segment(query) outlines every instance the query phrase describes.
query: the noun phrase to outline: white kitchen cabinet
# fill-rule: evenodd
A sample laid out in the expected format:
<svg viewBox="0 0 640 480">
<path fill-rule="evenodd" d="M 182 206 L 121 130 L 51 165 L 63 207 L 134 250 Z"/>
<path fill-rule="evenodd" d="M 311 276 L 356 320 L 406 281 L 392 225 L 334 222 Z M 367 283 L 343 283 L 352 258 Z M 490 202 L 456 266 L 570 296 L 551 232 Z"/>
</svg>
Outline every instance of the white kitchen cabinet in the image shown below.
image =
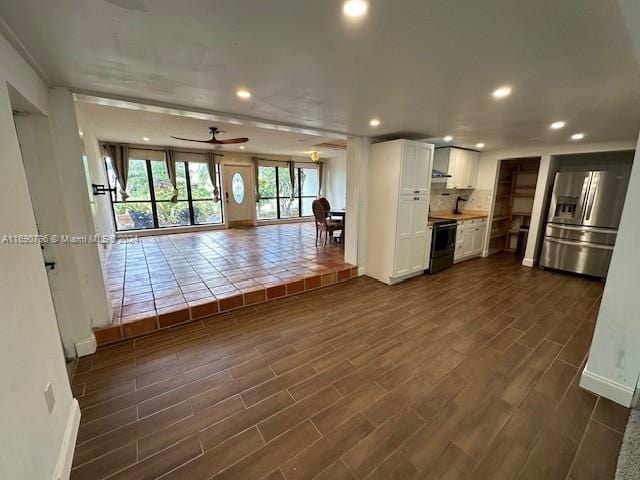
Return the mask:
<svg viewBox="0 0 640 480">
<path fill-rule="evenodd" d="M 431 168 L 433 149 L 428 148 L 428 144 L 407 141 L 402 144 L 401 151 L 402 160 L 401 169 L 401 177 L 399 194 L 404 195 L 429 194 L 431 181 Z"/>
<path fill-rule="evenodd" d="M 426 254 L 427 226 L 427 222 L 429 203 L 429 195 L 419 195 L 411 198 L 415 198 L 411 212 L 412 224 L 412 239 L 410 247 L 409 265 L 410 269 L 409 273 L 416 272 L 425 272 L 424 259 Z M 424 216 L 426 211 L 427 217 Z"/>
<path fill-rule="evenodd" d="M 456 247 L 454 255 L 454 261 L 456 262 L 476 257 L 482 254 L 487 225 L 486 219 L 475 219 L 471 220 L 459 221 L 456 232 Z"/>
<path fill-rule="evenodd" d="M 434 180 L 434 183 L 438 183 L 448 189 L 471 189 L 476 188 L 479 158 L 479 152 L 453 147 L 444 147 L 435 150 L 434 159 L 434 168 L 440 171 L 447 173 L 451 177 L 440 180 Z"/>
<path fill-rule="evenodd" d="M 468 257 L 473 255 L 473 232 L 474 232 L 473 228 L 467 227 L 464 230 L 462 245 L 462 257 Z"/>
<path fill-rule="evenodd" d="M 368 175 L 367 261 L 366 268 L 367 275 L 389 284 L 423 273 L 428 255 L 427 243 L 429 232 L 427 224 L 433 151 L 433 145 L 407 140 L 396 140 L 372 145 Z"/>
<path fill-rule="evenodd" d="M 486 221 L 485 223 L 475 226 L 473 231 L 472 254 L 474 256 L 478 256 L 482 254 L 484 242 L 486 231 Z"/>
<path fill-rule="evenodd" d="M 403 195 L 398 199 L 396 244 L 393 271 L 394 276 L 402 276 L 410 273 L 410 267 L 411 247 L 413 236 L 413 220 L 414 214 L 415 196 Z"/>
</svg>

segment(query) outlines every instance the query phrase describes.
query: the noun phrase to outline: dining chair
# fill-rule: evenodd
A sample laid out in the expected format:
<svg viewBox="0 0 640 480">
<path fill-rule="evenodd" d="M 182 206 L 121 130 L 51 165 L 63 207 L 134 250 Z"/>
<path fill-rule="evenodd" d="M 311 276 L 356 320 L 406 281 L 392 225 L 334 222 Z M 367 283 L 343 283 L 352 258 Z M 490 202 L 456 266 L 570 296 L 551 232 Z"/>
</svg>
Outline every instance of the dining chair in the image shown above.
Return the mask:
<svg viewBox="0 0 640 480">
<path fill-rule="evenodd" d="M 332 242 L 333 240 L 334 232 L 343 230 L 343 224 L 335 222 L 327 217 L 327 212 L 319 199 L 312 202 L 312 208 L 315 220 L 316 228 L 316 246 L 319 238 L 322 242 L 322 234 L 325 233 L 324 245 L 326 245 L 329 238 Z"/>
<path fill-rule="evenodd" d="M 334 223 L 339 224 L 343 223 L 341 218 L 336 218 L 332 217 L 330 213 L 331 211 L 331 206 L 329 200 L 324 197 L 322 197 L 317 200 L 322 204 L 322 205 L 326 212 L 326 217 L 331 219 Z"/>
</svg>

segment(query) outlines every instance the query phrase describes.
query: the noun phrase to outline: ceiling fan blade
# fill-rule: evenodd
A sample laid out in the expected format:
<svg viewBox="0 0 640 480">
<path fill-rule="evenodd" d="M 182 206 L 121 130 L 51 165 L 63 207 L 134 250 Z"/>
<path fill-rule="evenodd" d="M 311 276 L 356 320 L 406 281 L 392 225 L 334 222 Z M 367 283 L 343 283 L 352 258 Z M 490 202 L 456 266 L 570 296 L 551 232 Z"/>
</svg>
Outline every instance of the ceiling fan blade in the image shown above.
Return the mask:
<svg viewBox="0 0 640 480">
<path fill-rule="evenodd" d="M 234 144 L 245 143 L 249 141 L 249 139 L 247 138 L 233 138 L 235 139 L 230 139 L 220 140 L 214 139 L 210 141 L 211 143 L 222 144 Z"/>
<path fill-rule="evenodd" d="M 195 142 L 204 143 L 217 143 L 214 139 L 202 140 L 192 139 L 172 136 L 170 137 L 179 140 Z"/>
</svg>

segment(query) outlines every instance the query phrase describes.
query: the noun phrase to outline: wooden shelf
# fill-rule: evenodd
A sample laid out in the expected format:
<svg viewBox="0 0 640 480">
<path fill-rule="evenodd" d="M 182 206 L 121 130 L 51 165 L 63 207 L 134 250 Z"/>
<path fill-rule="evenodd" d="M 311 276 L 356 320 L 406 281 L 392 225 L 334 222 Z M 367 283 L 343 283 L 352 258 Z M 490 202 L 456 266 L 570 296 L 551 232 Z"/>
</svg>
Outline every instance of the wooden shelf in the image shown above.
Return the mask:
<svg viewBox="0 0 640 480">
<path fill-rule="evenodd" d="M 490 253 L 501 251 L 513 252 L 520 230 L 520 226 L 529 223 L 532 216 L 533 206 L 538 180 L 540 161 L 536 159 L 514 159 L 502 161 L 495 191 L 493 227 L 490 233 L 491 243 L 489 247 Z"/>
</svg>

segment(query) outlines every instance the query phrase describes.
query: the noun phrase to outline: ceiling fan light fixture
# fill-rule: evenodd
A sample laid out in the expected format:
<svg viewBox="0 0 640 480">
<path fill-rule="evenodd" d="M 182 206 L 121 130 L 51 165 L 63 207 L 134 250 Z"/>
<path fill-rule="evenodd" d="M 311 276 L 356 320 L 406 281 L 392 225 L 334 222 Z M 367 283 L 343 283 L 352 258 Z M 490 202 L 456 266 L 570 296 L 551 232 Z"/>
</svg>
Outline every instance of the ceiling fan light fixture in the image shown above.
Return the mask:
<svg viewBox="0 0 640 480">
<path fill-rule="evenodd" d="M 217 134 L 224 133 L 217 128 L 213 126 L 209 128 L 210 135 L 211 133 L 211 138 L 206 140 L 195 139 L 173 136 L 171 138 L 178 140 L 219 145 L 236 144 L 249 142 L 249 138 L 243 137 L 239 138 L 223 139 L 217 139 L 216 136 Z"/>
</svg>

